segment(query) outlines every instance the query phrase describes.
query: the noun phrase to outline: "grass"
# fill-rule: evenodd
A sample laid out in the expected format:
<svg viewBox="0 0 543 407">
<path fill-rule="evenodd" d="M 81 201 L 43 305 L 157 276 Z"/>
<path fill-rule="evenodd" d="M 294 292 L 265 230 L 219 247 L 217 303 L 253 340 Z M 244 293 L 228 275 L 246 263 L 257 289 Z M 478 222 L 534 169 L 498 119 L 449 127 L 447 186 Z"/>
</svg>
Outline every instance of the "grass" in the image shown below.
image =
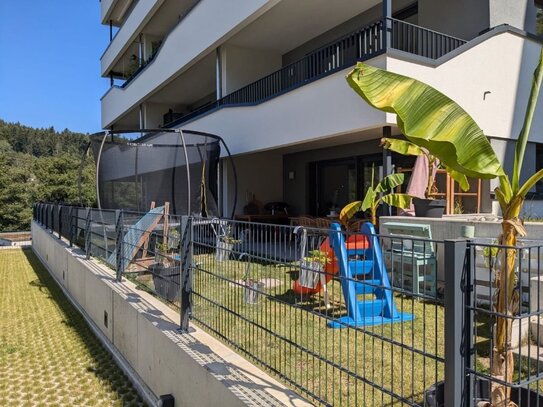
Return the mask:
<svg viewBox="0 0 543 407">
<path fill-rule="evenodd" d="M 203 326 L 231 345 L 245 351 L 248 356 L 259 362 L 284 379 L 290 378 L 290 384 L 307 395 L 313 392 L 315 401 L 321 400 L 334 405 L 402 405 L 422 403 L 424 390 L 444 378 L 444 365 L 438 359 L 444 356 L 444 331 L 443 306 L 396 295 L 395 302 L 400 311 L 415 314 L 415 321 L 354 329 L 330 329 L 326 322 L 345 314 L 340 285 L 336 280 L 328 284 L 332 307 L 326 310 L 321 296 L 307 299 L 294 294 L 291 289 L 292 279 L 296 277 L 296 268 L 292 265 L 279 266 L 251 263 L 249 273 L 251 278 L 259 279 L 274 278 L 278 286 L 265 288 L 257 306 L 246 304 L 243 298 L 245 290 L 241 282 L 247 268 L 247 263 L 231 260 L 217 262 L 211 253 L 195 256 L 198 267 L 194 277 L 193 316 Z M 401 397 L 393 397 L 388 393 L 393 393 Z"/>
<path fill-rule="evenodd" d="M 51 277 L 31 251 L 15 249 L 0 251 L 0 406 L 38 406 L 143 406 L 143 402 L 127 378 L 114 362 L 110 355 L 94 335 L 82 317 L 69 302 Z"/>
</svg>

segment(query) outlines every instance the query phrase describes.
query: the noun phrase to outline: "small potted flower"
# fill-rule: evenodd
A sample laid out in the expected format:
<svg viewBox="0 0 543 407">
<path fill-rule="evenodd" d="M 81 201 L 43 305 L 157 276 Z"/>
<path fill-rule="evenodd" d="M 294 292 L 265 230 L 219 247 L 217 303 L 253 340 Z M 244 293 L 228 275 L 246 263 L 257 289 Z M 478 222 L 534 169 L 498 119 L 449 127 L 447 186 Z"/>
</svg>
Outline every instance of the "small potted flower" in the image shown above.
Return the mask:
<svg viewBox="0 0 543 407">
<path fill-rule="evenodd" d="M 331 261 L 327 253 L 320 250 L 314 250 L 309 252 L 309 256 L 303 258 L 303 259 L 300 263 L 300 267 L 299 282 L 300 286 L 307 288 L 315 288 L 324 272 L 325 265 Z"/>
<path fill-rule="evenodd" d="M 228 260 L 235 244 L 242 242 L 240 240 L 236 239 L 229 235 L 224 235 L 217 238 L 216 251 L 215 259 L 218 261 Z"/>
</svg>

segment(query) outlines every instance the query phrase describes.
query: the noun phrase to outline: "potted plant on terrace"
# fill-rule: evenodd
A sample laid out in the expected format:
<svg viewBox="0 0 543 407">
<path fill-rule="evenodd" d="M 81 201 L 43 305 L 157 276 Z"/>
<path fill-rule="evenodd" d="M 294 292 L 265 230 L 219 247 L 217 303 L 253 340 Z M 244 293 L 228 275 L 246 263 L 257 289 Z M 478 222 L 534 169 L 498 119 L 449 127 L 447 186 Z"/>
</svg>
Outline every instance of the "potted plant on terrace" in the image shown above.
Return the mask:
<svg viewBox="0 0 543 407">
<path fill-rule="evenodd" d="M 527 193 L 543 178 L 543 169 L 538 171 L 521 184 L 520 177 L 526 147 L 543 77 L 543 48 L 534 75 L 523 125 L 517 140 L 513 169 L 510 178 L 505 172 L 487 138 L 471 116 L 452 100 L 432 87 L 417 80 L 359 63 L 347 76 L 348 83 L 364 100 L 377 109 L 397 115 L 397 123 L 407 140 L 435 155 L 456 180 L 461 179 L 467 185 L 467 177 L 487 179 L 498 177 L 499 185 L 494 191 L 502 212 L 502 232 L 498 239 L 499 243 L 507 248 L 499 250 L 499 269 L 496 274 L 496 300 L 495 304 L 496 318 L 495 338 L 491 352 L 491 376 L 496 379 L 491 388 L 488 400 L 478 404 L 495 407 L 506 407 L 517 406 L 518 400 L 512 400 L 511 388 L 504 383 L 512 383 L 515 362 L 510 342 L 513 317 L 519 308 L 519 294 L 516 288 L 518 279 L 515 266 L 517 254 L 517 236 L 526 236 L 526 230 L 520 216 Z M 530 399 L 525 397 L 524 403 Z"/>
<path fill-rule="evenodd" d="M 330 262 L 330 258 L 328 257 L 328 253 L 320 250 L 311 250 L 308 257 L 304 257 L 300 264 L 300 274 L 298 279 L 300 286 L 307 288 L 315 288 L 323 274 L 325 265 Z"/>
<path fill-rule="evenodd" d="M 222 262 L 229 259 L 232 253 L 234 245 L 239 243 L 242 241 L 234 238 L 230 233 L 226 233 L 223 235 L 219 235 L 217 238 L 215 259 Z"/>
<path fill-rule="evenodd" d="M 244 274 L 242 279 L 244 286 L 244 302 L 247 304 L 258 304 L 261 292 L 264 288 L 264 283 L 257 279 L 251 278 L 251 272 L 252 260 L 250 256 L 245 253 L 239 258 L 243 256 L 247 256 L 247 263 Z"/>
<path fill-rule="evenodd" d="M 446 206 L 446 200 L 442 199 L 436 199 L 437 190 L 435 178 L 436 171 L 440 166 L 438 158 L 426 149 L 422 148 L 407 140 L 387 138 L 382 138 L 382 146 L 386 149 L 404 155 L 408 155 L 420 157 L 425 156 L 427 163 L 427 184 L 424 198 L 417 197 L 413 197 L 413 203 L 415 210 L 415 215 L 419 217 L 442 217 Z M 464 185 L 464 181 L 465 177 L 458 177 L 462 188 L 469 189 L 469 185 Z"/>
<path fill-rule="evenodd" d="M 377 227 L 377 211 L 380 204 L 384 203 L 398 208 L 405 209 L 410 207 L 412 197 L 410 195 L 401 193 L 393 193 L 394 188 L 400 185 L 404 182 L 404 174 L 391 174 L 385 177 L 375 186 L 374 168 L 372 166 L 372 182 L 365 195 L 363 201 L 355 201 L 348 204 L 340 211 L 340 221 L 345 225 L 356 213 L 370 209 L 371 223 Z"/>
</svg>

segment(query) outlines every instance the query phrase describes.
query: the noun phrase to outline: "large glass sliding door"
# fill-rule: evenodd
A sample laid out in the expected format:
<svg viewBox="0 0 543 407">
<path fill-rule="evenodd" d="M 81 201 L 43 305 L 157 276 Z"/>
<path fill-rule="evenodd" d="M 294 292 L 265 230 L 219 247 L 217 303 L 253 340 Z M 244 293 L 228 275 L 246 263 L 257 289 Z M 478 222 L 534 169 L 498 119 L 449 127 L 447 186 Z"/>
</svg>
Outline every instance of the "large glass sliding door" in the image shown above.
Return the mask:
<svg viewBox="0 0 543 407">
<path fill-rule="evenodd" d="M 332 216 L 336 214 L 348 203 L 362 198 L 371 182 L 372 166 L 374 167 L 375 180 L 379 178 L 381 169 L 381 155 L 352 157 L 334 160 L 314 162 L 310 164 L 309 189 L 309 214 L 315 216 Z"/>
</svg>

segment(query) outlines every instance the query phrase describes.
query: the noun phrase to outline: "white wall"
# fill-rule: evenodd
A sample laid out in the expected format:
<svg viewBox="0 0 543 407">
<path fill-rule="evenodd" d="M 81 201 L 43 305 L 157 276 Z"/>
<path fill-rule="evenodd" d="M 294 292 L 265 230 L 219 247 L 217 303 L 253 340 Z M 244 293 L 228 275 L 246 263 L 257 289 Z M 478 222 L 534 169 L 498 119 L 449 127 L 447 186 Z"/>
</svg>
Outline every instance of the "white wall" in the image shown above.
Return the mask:
<svg viewBox="0 0 543 407">
<path fill-rule="evenodd" d="M 101 75 L 106 76 L 108 72 L 137 37 L 141 30 L 165 0 L 146 0 L 144 1 L 138 1 L 129 16 L 105 51 L 101 58 Z"/>
<path fill-rule="evenodd" d="M 386 114 L 369 107 L 349 86 L 345 79 L 348 69 L 331 75 L 254 106 L 225 107 L 215 112 L 199 118 L 182 126 L 187 129 L 205 131 L 220 135 L 224 138 L 233 154 L 239 154 L 297 144 L 312 140 L 379 127 L 386 123 Z M 372 60 L 374 64 L 384 66 L 386 57 L 379 57 Z"/>
<path fill-rule="evenodd" d="M 245 0 L 202 0 L 192 10 L 171 32 L 164 41 L 160 50 L 152 62 L 125 88 L 112 87 L 102 98 L 102 128 L 109 128 L 119 118 L 147 97 L 167 84 L 176 77 L 214 49 L 222 42 L 250 23 L 280 0 L 253 0 L 249 2 Z M 138 3 L 147 3 L 143 1 Z"/>
<path fill-rule="evenodd" d="M 234 157 L 234 162 L 236 167 L 238 183 L 238 189 L 236 213 L 243 213 L 243 207 L 254 197 L 263 204 L 270 202 L 283 201 L 283 159 L 282 154 L 275 152 L 266 152 Z M 234 180 L 233 173 L 230 167 L 230 163 L 226 159 L 222 161 L 227 176 L 223 178 L 223 182 L 229 182 L 223 200 L 223 207 L 225 211 L 225 215 L 230 213 L 232 206 L 234 195 L 234 190 L 233 185 Z"/>
<path fill-rule="evenodd" d="M 517 0 L 513 1 L 509 0 L 489 0 L 489 7 L 490 27 L 494 27 L 503 24 L 508 24 L 514 27 L 524 30 L 528 32 L 535 33 L 536 23 L 536 18 L 537 10 L 534 1 L 530 0 Z"/>
<path fill-rule="evenodd" d="M 460 104 L 475 120 L 487 135 L 500 138 L 517 138 L 521 129 L 534 71 L 538 60 L 541 47 L 539 43 L 508 31 L 491 37 L 484 41 L 436 67 L 423 65 L 397 56 L 387 58 L 387 67 L 390 71 L 413 77 L 433 86 Z M 531 141 L 543 142 L 543 96 L 541 94 L 530 137 Z"/>
<path fill-rule="evenodd" d="M 281 68 L 282 58 L 280 53 L 269 50 L 250 49 L 229 44 L 221 45 L 219 53 L 221 60 L 220 64 L 222 72 L 221 78 L 222 90 L 222 96 L 226 95 L 275 71 Z"/>
</svg>

